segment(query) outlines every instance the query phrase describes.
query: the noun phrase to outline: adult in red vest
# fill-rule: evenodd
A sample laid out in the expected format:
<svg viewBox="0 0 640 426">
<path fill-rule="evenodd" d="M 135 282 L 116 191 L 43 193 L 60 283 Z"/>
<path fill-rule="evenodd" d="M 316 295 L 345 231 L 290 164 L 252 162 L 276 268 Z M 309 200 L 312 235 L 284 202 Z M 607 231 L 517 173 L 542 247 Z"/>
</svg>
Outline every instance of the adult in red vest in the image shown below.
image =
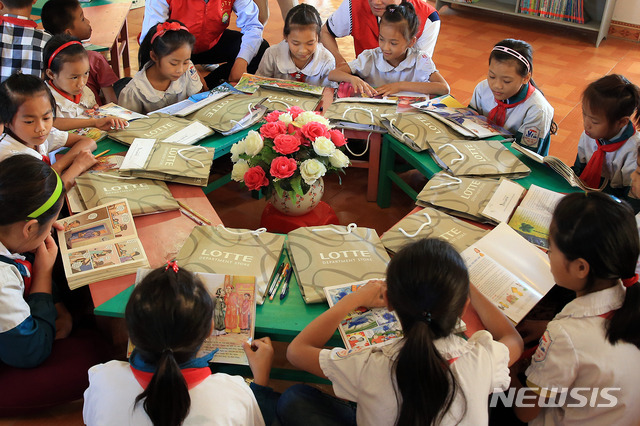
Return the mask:
<svg viewBox="0 0 640 426">
<path fill-rule="evenodd" d="M 196 38 L 191 60 L 196 64 L 223 64 L 204 78 L 210 89 L 225 80 L 238 81 L 244 72 L 255 73 L 264 52 L 270 46 L 262 37 L 263 26 L 258 19 L 259 11 L 253 0 L 147 0 L 145 8 L 141 37 L 142 39 L 152 26 L 168 19 L 180 20 Z M 236 24 L 242 32 L 228 29 L 232 10 L 237 16 Z"/>
<path fill-rule="evenodd" d="M 336 57 L 336 67 L 347 62 L 341 54 L 337 45 L 336 38 L 352 35 L 354 39 L 354 44 L 356 56 L 364 50 L 378 48 L 378 21 L 385 11 L 387 6 L 393 4 L 399 5 L 402 0 L 344 0 L 337 10 L 333 13 L 322 27 L 321 42 Z M 417 36 L 416 48 L 425 52 L 432 56 L 440 28 L 440 17 L 435 8 L 423 0 L 407 0 L 413 4 L 421 23 Z"/>
</svg>

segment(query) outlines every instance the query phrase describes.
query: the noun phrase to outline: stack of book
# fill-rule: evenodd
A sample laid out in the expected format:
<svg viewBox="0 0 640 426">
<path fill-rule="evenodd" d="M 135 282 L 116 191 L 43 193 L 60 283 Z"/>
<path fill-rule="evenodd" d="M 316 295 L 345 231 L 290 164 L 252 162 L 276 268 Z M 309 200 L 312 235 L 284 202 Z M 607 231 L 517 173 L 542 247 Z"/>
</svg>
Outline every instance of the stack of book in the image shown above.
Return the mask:
<svg viewBox="0 0 640 426">
<path fill-rule="evenodd" d="M 547 18 L 583 24 L 585 20 L 584 5 L 583 0 L 522 0 L 521 5 L 521 13 L 529 15 L 539 16 Z"/>
</svg>

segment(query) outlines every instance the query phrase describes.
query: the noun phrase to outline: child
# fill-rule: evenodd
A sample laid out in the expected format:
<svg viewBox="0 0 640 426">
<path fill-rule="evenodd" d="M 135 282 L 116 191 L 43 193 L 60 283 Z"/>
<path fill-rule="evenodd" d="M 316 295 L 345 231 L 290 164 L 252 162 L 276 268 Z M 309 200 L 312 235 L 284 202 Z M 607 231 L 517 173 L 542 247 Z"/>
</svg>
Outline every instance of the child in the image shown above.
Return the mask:
<svg viewBox="0 0 640 426">
<path fill-rule="evenodd" d="M 125 310 L 125 317 L 130 339 L 135 348 L 128 362 L 114 361 L 92 367 L 89 371 L 90 387 L 85 391 L 83 415 L 86 424 L 137 424 L 176 425 L 191 422 L 201 424 L 230 424 L 265 425 L 252 388 L 257 396 L 266 389 L 273 352 L 270 340 L 266 338 L 242 343 L 255 379 L 250 390 L 243 378 L 220 373 L 212 375 L 208 364 L 215 352 L 196 359 L 195 354 L 212 330 L 213 302 L 204 285 L 191 273 L 171 262 L 166 266 L 152 271 L 135 288 Z"/>
<path fill-rule="evenodd" d="M 70 130 L 85 127 L 94 127 L 104 130 L 125 128 L 127 124 L 126 120 L 110 116 L 98 118 L 90 118 L 86 111 L 97 107 L 96 100 L 92 92 L 86 85 L 88 79 L 90 67 L 87 53 L 80 41 L 66 34 L 60 34 L 51 38 L 45 47 L 44 54 L 44 60 L 46 64 L 46 73 L 47 84 L 56 102 L 56 117 L 53 124 L 60 130 Z"/>
<path fill-rule="evenodd" d="M 600 187 L 602 178 L 608 180 L 608 191 L 619 197 L 626 197 L 631 185 L 631 175 L 636 167 L 637 147 L 640 142 L 640 138 L 630 117 L 635 113 L 635 125 L 640 124 L 640 89 L 621 75 L 612 74 L 601 78 L 589 84 L 583 93 L 582 104 L 584 131 L 580 137 L 574 170 L 587 185 L 593 188 Z"/>
<path fill-rule="evenodd" d="M 640 414 L 637 396 L 640 391 L 640 333 L 637 326 L 640 322 L 640 287 L 635 269 L 639 253 L 639 239 L 631 209 L 617 198 L 598 192 L 568 194 L 556 207 L 551 224 L 549 256 L 551 271 L 558 285 L 576 292 L 576 299 L 568 304 L 548 325 L 526 374 L 526 381 L 531 390 L 526 400 L 535 407 L 530 408 L 520 407 L 514 409 L 521 421 L 535 420 L 531 424 L 578 424 L 582 425 L 625 424 L 637 424 Z"/>
<path fill-rule="evenodd" d="M 404 0 L 400 5 L 388 5 L 379 22 L 379 47 L 375 49 L 365 50 L 355 60 L 344 66 L 331 72 L 329 76 L 329 80 L 338 82 L 345 81 L 350 82 L 356 93 L 364 93 L 370 96 L 379 95 L 390 95 L 398 92 L 405 91 L 437 95 L 443 95 L 449 93 L 449 86 L 446 81 L 436 69 L 435 65 L 428 54 L 413 47 L 416 42 L 416 36 L 420 23 L 413 5 Z"/>
<path fill-rule="evenodd" d="M 508 365 L 516 361 L 522 352 L 523 341 L 507 318 L 469 282 L 468 272 L 461 257 L 450 244 L 438 239 L 423 239 L 402 249 L 392 259 L 387 268 L 387 282 L 371 281 L 353 293 L 349 294 L 307 326 L 291 343 L 286 356 L 294 366 L 331 380 L 336 396 L 357 403 L 357 412 L 339 400 L 330 403 L 332 397 L 299 386 L 293 387 L 281 396 L 278 406 L 278 415 L 283 425 L 300 424 L 315 424 L 304 413 L 327 413 L 317 424 L 332 419 L 337 424 L 373 424 L 379 425 L 410 424 L 422 425 L 441 424 L 487 424 L 487 397 L 496 388 L 507 388 L 509 383 Z M 397 313 L 405 336 L 386 346 L 362 350 L 322 349 L 349 312 L 361 306 L 368 307 L 386 306 Z M 487 329 L 473 334 L 468 341 L 451 333 L 470 300 Z M 322 399 L 323 410 L 314 410 Z"/>
<path fill-rule="evenodd" d="M 52 35 L 67 34 L 80 40 L 89 40 L 92 32 L 90 22 L 84 15 L 82 7 L 77 0 L 49 0 L 42 6 L 41 18 L 44 29 Z M 98 105 L 102 105 L 101 90 L 106 103 L 117 103 L 117 98 L 113 85 L 119 79 L 103 55 L 98 52 L 87 50 L 90 67 L 87 85 L 94 95 Z"/>
<path fill-rule="evenodd" d="M 37 28 L 37 23 L 30 19 L 33 4 L 33 0 L 0 0 L 2 10 L 0 20 L 0 32 L 2 36 L 0 43 L 0 82 L 4 81 L 11 75 L 17 71 L 34 76 L 41 77 L 43 67 L 42 57 L 44 47 L 50 36 Z"/>
<path fill-rule="evenodd" d="M 87 385 L 86 369 L 103 359 L 99 354 L 105 347 L 83 332 L 76 332 L 68 338 L 72 328 L 71 316 L 58 298 L 52 282 L 52 273 L 58 250 L 51 234 L 53 225 L 62 207 L 65 191 L 59 175 L 48 165 L 36 158 L 25 154 L 12 156 L 0 162 L 0 233 L 0 335 L 0 388 L 5 389 L 0 404 L 0 416 L 13 415 L 54 404 L 79 399 Z"/>
<path fill-rule="evenodd" d="M 304 82 L 314 85 L 327 86 L 331 84 L 327 79 L 329 72 L 335 69 L 335 60 L 333 56 L 319 41 L 322 23 L 319 13 L 312 5 L 302 3 L 292 8 L 286 16 L 283 32 L 284 40 L 278 44 L 267 49 L 261 61 L 257 71 L 257 75 Z"/>
<path fill-rule="evenodd" d="M 91 152 L 96 149 L 96 143 L 89 138 L 57 130 L 53 126 L 56 104 L 46 84 L 40 79 L 31 75 L 15 74 L 0 85 L 0 118 L 5 127 L 4 132 L 0 138 L 0 160 L 16 154 L 28 154 L 49 163 L 49 153 L 62 147 L 70 147 L 69 151 L 52 166 L 61 176 L 66 189 L 73 185 L 76 177 L 96 163 L 95 158 Z"/>
<path fill-rule="evenodd" d="M 553 121 L 553 109 L 540 90 L 537 89 L 532 78 L 533 67 L 532 58 L 532 48 L 527 42 L 511 39 L 505 39 L 496 44 L 492 50 L 489 60 L 488 78 L 476 86 L 469 106 L 479 113 L 488 117 L 489 121 L 503 127 L 513 134 L 519 144 L 543 156 L 548 155 L 552 127 L 556 127 Z"/>
<path fill-rule="evenodd" d="M 141 69 L 123 89 L 118 98 L 118 102 L 121 106 L 140 113 L 148 113 L 186 99 L 190 96 L 200 92 L 203 86 L 198 73 L 190 59 L 192 50 L 196 39 L 183 24 L 174 20 L 168 20 L 151 28 L 145 37 L 140 47 L 139 54 L 139 62 Z"/>
</svg>

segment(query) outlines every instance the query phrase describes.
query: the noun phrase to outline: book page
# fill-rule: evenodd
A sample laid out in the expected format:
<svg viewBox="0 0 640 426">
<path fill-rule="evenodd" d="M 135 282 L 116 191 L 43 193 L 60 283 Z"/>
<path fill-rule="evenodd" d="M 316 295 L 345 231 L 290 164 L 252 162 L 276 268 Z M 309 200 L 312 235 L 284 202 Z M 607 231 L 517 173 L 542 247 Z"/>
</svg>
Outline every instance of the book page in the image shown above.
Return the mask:
<svg viewBox="0 0 640 426">
<path fill-rule="evenodd" d="M 531 243 L 545 249 L 549 248 L 548 235 L 553 213 L 558 202 L 563 198 L 564 194 L 562 194 L 539 187 L 532 184 L 521 204 L 517 209 L 509 222 L 510 226 Z"/>
<path fill-rule="evenodd" d="M 520 206 L 530 209 L 544 211 L 552 214 L 556 206 L 565 195 L 565 194 L 560 193 L 543 188 L 536 185 L 531 185 Z"/>
<path fill-rule="evenodd" d="M 486 206 L 481 212 L 482 215 L 494 220 L 499 223 L 508 221 L 516 206 L 525 191 L 523 187 L 516 183 L 507 179 L 503 179 L 489 201 Z"/>
<path fill-rule="evenodd" d="M 114 103 L 108 103 L 108 104 L 101 106 L 93 111 L 93 114 L 89 115 L 94 118 L 99 118 L 109 116 L 113 116 L 121 118 L 127 120 L 133 120 L 141 118 L 145 118 L 148 116 L 127 109 Z"/>
<path fill-rule="evenodd" d="M 209 134 L 213 133 L 211 129 L 203 124 L 196 121 L 184 128 L 178 131 L 162 141 L 163 142 L 167 142 L 180 143 L 186 145 L 191 145 L 200 140 Z"/>
</svg>

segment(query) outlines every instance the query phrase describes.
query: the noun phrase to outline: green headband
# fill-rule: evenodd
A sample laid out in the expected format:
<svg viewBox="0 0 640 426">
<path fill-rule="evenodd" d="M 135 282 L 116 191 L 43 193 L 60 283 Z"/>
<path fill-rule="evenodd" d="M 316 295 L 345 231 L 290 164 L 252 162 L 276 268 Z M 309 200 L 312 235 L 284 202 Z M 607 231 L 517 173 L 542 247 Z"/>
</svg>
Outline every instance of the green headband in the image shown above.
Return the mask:
<svg viewBox="0 0 640 426">
<path fill-rule="evenodd" d="M 41 206 L 33 212 L 27 216 L 30 219 L 36 219 L 51 208 L 59 199 L 62 193 L 63 188 L 63 184 L 60 177 L 57 172 L 53 170 L 56 176 L 57 180 L 56 186 L 53 192 L 47 201 Z"/>
</svg>

